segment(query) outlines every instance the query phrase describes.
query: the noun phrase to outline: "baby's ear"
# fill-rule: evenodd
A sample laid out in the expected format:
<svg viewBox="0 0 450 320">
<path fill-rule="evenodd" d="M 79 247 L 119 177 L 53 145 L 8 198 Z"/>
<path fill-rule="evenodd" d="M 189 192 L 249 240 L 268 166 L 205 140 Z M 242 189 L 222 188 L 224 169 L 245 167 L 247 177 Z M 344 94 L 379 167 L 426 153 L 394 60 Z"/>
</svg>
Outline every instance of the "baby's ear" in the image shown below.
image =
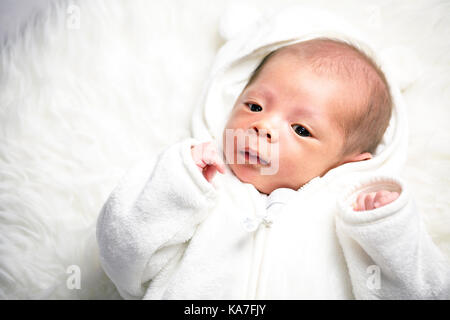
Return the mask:
<svg viewBox="0 0 450 320">
<path fill-rule="evenodd" d="M 347 163 L 361 161 L 369 160 L 372 158 L 372 154 L 368 152 L 363 152 L 365 153 L 362 153 L 354 155 L 349 155 L 349 156 L 345 158 L 343 163 Z"/>
</svg>

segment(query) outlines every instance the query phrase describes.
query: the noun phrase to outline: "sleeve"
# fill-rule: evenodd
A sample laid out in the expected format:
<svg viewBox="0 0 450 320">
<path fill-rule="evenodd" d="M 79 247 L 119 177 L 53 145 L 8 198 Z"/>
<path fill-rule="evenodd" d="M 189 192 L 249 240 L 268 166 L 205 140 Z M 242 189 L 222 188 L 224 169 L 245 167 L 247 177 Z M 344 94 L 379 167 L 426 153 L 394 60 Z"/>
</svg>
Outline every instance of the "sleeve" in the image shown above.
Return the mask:
<svg viewBox="0 0 450 320">
<path fill-rule="evenodd" d="M 139 299 L 143 297 L 148 285 L 148 281 L 155 277 L 173 257 L 179 254 L 194 233 L 196 228 L 207 216 L 209 211 L 216 203 L 217 193 L 215 187 L 206 180 L 196 166 L 191 155 L 191 146 L 199 142 L 193 139 L 186 139 L 166 149 L 155 159 L 147 159 L 132 167 L 113 191 L 104 205 L 98 217 L 96 232 L 101 264 L 105 272 L 116 286 L 121 296 L 127 299 Z"/>
<path fill-rule="evenodd" d="M 370 177 L 350 188 L 338 202 L 339 212 L 336 218 L 336 231 L 343 250 L 349 271 L 355 298 L 360 299 L 450 299 L 450 264 L 448 260 L 433 242 L 426 230 L 422 220 L 407 192 L 404 185 L 400 180 L 386 177 Z M 388 205 L 369 211 L 354 211 L 352 205 L 359 193 L 364 192 L 373 192 L 380 190 L 396 191 L 400 193 L 400 197 Z"/>
</svg>

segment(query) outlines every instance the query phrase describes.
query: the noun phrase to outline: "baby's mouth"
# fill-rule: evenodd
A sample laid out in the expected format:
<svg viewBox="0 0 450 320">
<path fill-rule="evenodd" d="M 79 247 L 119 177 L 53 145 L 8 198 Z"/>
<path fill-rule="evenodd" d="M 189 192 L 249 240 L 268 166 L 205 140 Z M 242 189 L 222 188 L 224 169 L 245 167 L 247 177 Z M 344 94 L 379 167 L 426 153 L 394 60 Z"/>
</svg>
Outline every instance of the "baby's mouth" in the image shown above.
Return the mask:
<svg viewBox="0 0 450 320">
<path fill-rule="evenodd" d="M 270 162 L 260 157 L 258 153 L 253 150 L 247 148 L 244 150 L 240 150 L 239 153 L 244 156 L 246 161 L 251 161 L 251 164 L 259 164 L 265 166 L 269 165 L 271 163 Z"/>
</svg>

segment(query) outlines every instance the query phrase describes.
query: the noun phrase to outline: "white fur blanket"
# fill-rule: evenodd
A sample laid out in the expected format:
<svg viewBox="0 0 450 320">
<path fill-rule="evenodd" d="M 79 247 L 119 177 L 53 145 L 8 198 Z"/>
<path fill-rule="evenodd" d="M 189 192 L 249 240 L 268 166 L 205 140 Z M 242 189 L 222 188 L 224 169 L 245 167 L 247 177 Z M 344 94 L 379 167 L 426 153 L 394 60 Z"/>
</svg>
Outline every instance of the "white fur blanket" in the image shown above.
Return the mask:
<svg viewBox="0 0 450 320">
<path fill-rule="evenodd" d="M 198 101 L 213 58 L 224 40 L 220 37 L 240 30 L 253 18 L 230 9 L 230 2 L 201 0 L 189 1 L 100 0 L 78 1 L 56 1 L 42 14 L 29 21 L 14 37 L 3 43 L 0 49 L 0 299 L 108 299 L 121 298 L 99 265 L 94 228 L 101 206 L 128 166 L 143 154 L 157 154 L 166 146 L 188 136 L 191 114 Z M 405 100 L 408 107 L 410 138 L 408 160 L 403 175 L 416 199 L 429 231 L 437 245 L 450 256 L 450 134 L 447 128 L 450 110 L 450 21 L 446 15 L 450 9 L 450 3 L 441 1 L 392 2 L 336 1 L 314 1 L 314 5 L 340 14 L 359 27 L 396 59 L 399 79 L 403 79 Z M 272 0 L 255 1 L 240 1 L 264 13 L 294 3 L 309 3 L 305 1 Z M 235 30 L 220 25 L 220 16 L 229 9 L 235 22 Z"/>
</svg>

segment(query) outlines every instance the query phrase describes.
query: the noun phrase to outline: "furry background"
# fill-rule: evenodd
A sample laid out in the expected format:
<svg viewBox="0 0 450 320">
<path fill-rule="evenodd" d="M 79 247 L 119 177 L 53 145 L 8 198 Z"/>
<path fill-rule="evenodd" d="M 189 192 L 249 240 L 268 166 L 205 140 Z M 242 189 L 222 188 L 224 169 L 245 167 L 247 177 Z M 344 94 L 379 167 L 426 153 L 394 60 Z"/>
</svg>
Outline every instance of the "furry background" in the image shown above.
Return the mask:
<svg viewBox="0 0 450 320">
<path fill-rule="evenodd" d="M 141 0 L 77 1 L 52 1 L 42 14 L 35 15 L 13 36 L 3 42 L 0 49 L 0 299 L 120 299 L 114 286 L 104 274 L 99 264 L 95 236 L 95 222 L 101 207 L 125 170 L 134 160 L 147 153 L 157 154 L 165 147 L 189 135 L 190 115 L 197 102 L 214 56 L 224 41 L 220 34 L 231 34 L 246 26 L 257 12 L 269 12 L 287 5 L 303 3 L 312 5 L 311 1 L 266 0 L 238 1 L 251 7 L 247 14 L 235 14 L 231 23 L 219 30 L 220 17 L 231 5 L 232 1 L 191 0 L 145 1 Z M 408 184 L 435 243 L 450 256 L 450 135 L 447 122 L 450 118 L 450 3 L 446 1 L 328 1 L 313 1 L 314 6 L 327 9 L 343 16 L 370 36 L 374 42 L 396 61 L 398 76 L 405 86 L 404 92 L 409 114 L 410 140 L 408 161 L 402 176 Z M 75 264 L 81 272 L 81 289 L 71 289 L 68 284 Z"/>
</svg>

